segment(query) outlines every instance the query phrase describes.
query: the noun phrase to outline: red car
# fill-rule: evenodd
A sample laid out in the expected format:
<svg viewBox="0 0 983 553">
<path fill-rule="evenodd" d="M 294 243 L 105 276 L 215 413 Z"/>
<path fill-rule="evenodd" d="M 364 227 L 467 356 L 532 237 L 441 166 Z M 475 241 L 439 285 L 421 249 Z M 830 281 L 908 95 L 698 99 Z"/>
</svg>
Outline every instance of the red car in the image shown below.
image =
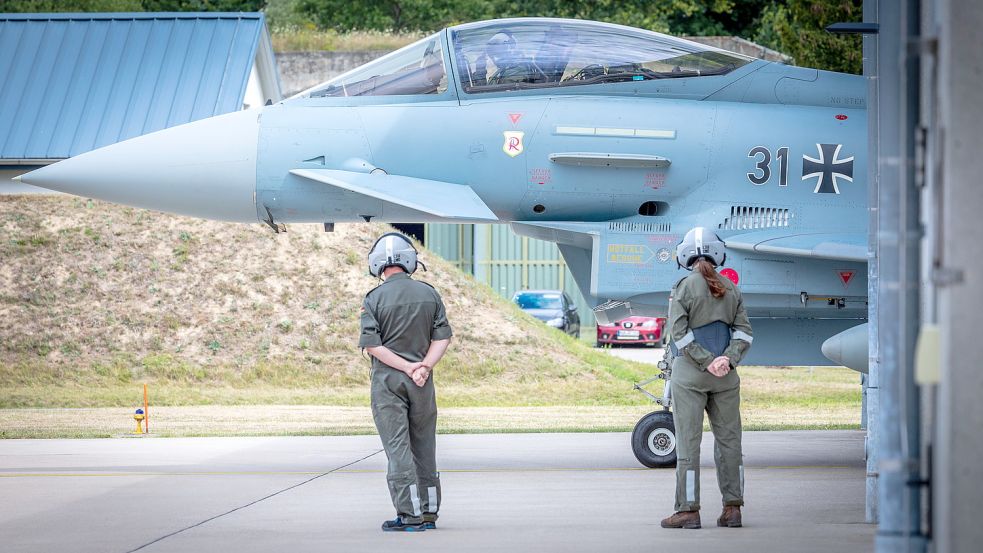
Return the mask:
<svg viewBox="0 0 983 553">
<path fill-rule="evenodd" d="M 665 345 L 664 327 L 666 322 L 666 318 L 631 316 L 608 325 L 597 324 L 597 347 L 618 344 L 640 344 L 661 347 Z"/>
</svg>

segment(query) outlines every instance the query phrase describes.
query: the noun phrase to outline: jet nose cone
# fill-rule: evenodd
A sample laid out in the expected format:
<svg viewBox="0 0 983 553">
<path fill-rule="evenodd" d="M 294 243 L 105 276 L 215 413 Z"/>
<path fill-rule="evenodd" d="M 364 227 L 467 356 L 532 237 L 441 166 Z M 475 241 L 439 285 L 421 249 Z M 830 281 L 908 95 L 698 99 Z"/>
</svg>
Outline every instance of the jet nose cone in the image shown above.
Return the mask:
<svg viewBox="0 0 983 553">
<path fill-rule="evenodd" d="M 21 182 L 75 195 L 139 207 L 210 219 L 240 222 L 257 222 L 255 206 L 256 168 L 260 109 L 253 109 L 214 117 L 145 135 L 79 155 L 22 175 Z"/>
<path fill-rule="evenodd" d="M 864 323 L 835 335 L 823 342 L 821 349 L 824 356 L 833 361 L 854 370 L 864 373 L 868 373 L 869 358 L 868 351 L 868 325 Z"/>
</svg>

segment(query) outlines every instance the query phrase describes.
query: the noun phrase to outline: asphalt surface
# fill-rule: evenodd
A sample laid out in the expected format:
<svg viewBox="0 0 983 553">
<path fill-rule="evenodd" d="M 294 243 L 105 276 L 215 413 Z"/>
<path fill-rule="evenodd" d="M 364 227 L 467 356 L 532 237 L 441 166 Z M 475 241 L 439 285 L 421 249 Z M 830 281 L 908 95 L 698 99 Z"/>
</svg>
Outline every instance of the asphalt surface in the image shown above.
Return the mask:
<svg viewBox="0 0 983 553">
<path fill-rule="evenodd" d="M 854 431 L 746 432 L 745 436 L 746 500 L 744 529 L 720 529 L 714 525 L 721 505 L 712 464 L 712 436 L 704 437 L 702 488 L 703 530 L 665 530 L 658 522 L 672 510 L 674 471 L 642 469 L 631 453 L 628 434 L 441 435 L 438 444 L 444 496 L 438 529 L 416 534 L 382 533 L 378 525 L 393 514 L 385 482 L 385 459 L 377 436 L 327 437 L 64 440 L 0 440 L 0 549 L 6 553 L 62 551 L 112 553 L 116 552 L 401 551 L 449 552 L 506 550 L 547 552 L 688 550 L 697 551 L 872 551 L 874 527 L 864 523 L 863 433 Z"/>
<path fill-rule="evenodd" d="M 613 347 L 603 348 L 606 353 L 624 359 L 641 363 L 646 363 L 654 365 L 663 358 L 663 349 L 638 346 L 617 346 Z"/>
</svg>

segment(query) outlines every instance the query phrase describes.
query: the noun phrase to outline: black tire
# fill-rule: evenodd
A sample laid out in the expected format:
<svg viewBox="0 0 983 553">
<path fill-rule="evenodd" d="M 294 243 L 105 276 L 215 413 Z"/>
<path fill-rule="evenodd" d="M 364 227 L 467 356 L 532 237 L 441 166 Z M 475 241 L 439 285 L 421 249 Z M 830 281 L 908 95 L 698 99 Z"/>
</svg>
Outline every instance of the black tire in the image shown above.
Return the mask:
<svg viewBox="0 0 983 553">
<path fill-rule="evenodd" d="M 632 433 L 631 441 L 633 453 L 640 463 L 649 468 L 668 468 L 675 467 L 677 459 L 675 430 L 672 413 L 668 411 L 663 410 L 650 413 L 638 421 Z"/>
</svg>

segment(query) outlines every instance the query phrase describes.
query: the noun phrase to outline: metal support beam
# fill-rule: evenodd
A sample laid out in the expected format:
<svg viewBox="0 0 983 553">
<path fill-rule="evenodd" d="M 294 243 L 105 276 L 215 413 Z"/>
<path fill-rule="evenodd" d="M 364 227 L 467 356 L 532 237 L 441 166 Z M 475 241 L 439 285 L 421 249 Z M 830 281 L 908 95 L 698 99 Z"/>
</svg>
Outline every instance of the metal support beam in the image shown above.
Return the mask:
<svg viewBox="0 0 983 553">
<path fill-rule="evenodd" d="M 877 2 L 877 17 L 879 25 L 876 83 L 878 192 L 876 220 L 879 282 L 877 288 L 877 333 L 879 364 L 879 414 L 877 422 L 878 528 L 874 549 L 879 553 L 923 553 L 926 546 L 921 523 L 920 418 L 918 390 L 914 382 L 914 347 L 919 321 L 919 193 L 914 178 L 915 140 L 919 109 L 918 100 L 919 70 L 917 49 L 908 47 L 918 43 L 919 0 L 901 0 L 900 7 L 894 2 Z"/>
<path fill-rule="evenodd" d="M 879 164 L 875 162 L 878 158 L 879 130 L 878 124 L 879 118 L 878 110 L 870 108 L 876 107 L 879 82 L 877 76 L 878 42 L 876 35 L 865 35 L 863 39 L 863 74 L 867 77 L 868 89 L 868 164 L 867 171 L 869 216 L 868 229 L 868 326 L 869 330 L 868 345 L 869 356 L 868 373 L 865 380 L 863 406 L 867 421 L 865 447 L 866 460 L 865 515 L 867 523 L 876 523 L 878 518 L 877 501 L 877 476 L 878 450 L 877 446 L 879 381 L 878 326 L 878 264 L 877 249 Z M 863 20 L 869 22 L 877 22 L 877 3 L 873 0 L 866 0 L 863 6 Z"/>
<path fill-rule="evenodd" d="M 983 325 L 980 292 L 983 288 L 983 194 L 980 187 L 980 159 L 983 140 L 983 32 L 983 4 L 977 0 L 938 0 L 938 99 L 939 119 L 936 132 L 940 133 L 941 176 L 935 184 L 940 187 L 941 211 L 938 220 L 937 254 L 933 282 L 938 292 L 938 307 L 941 336 L 941 374 L 937 401 L 936 456 L 933 468 L 933 526 L 936 551 L 940 553 L 979 552 L 983 541 L 983 528 L 976 510 L 983 496 L 983 402 L 979 399 L 983 384 L 983 340 L 980 336 Z"/>
</svg>

